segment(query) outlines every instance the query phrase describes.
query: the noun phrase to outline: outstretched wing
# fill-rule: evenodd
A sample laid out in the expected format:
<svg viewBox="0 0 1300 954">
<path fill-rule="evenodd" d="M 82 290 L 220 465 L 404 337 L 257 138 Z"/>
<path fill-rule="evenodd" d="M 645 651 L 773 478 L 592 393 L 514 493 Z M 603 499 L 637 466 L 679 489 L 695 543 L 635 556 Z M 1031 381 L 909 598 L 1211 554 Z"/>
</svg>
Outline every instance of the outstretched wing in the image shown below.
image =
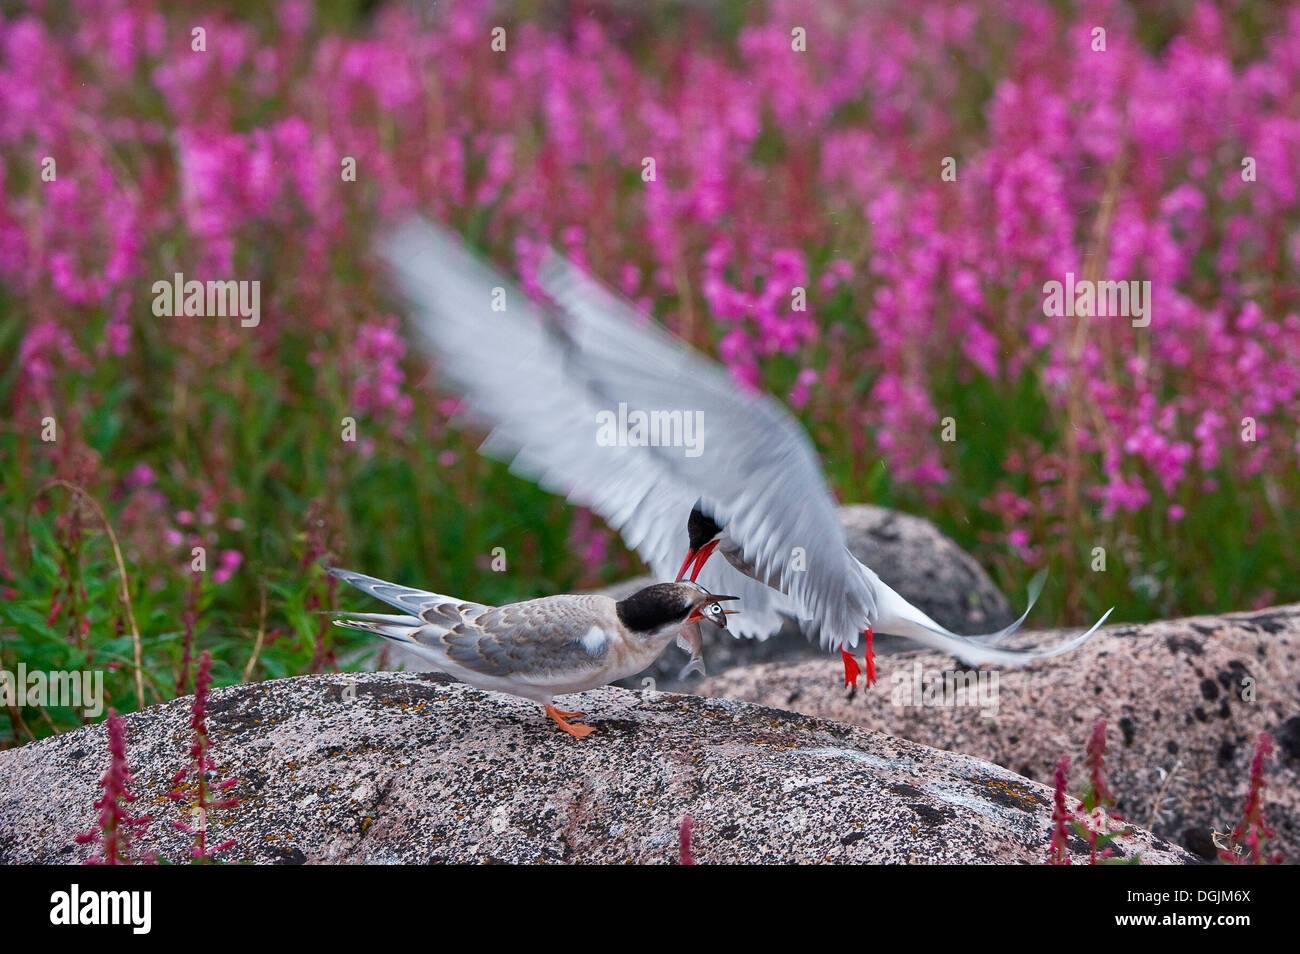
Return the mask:
<svg viewBox="0 0 1300 954">
<path fill-rule="evenodd" d="M 601 412 L 617 412 L 618 402 L 593 387 L 597 380 L 584 367 L 589 358 L 556 332 L 556 324 L 511 281 L 467 251 L 456 238 L 427 222 L 412 220 L 394 234 L 381 248 L 413 306 L 414 325 L 437 357 L 440 371 L 463 396 L 465 416 L 490 431 L 482 450 L 512 462 L 511 470 L 596 512 L 637 551 L 660 579 L 672 579 L 686 547 L 685 523 L 702 490 L 690 483 L 690 474 L 676 474 L 656 447 L 601 443 Z M 718 558 L 708 564 L 699 582 L 715 591 L 742 596 L 742 613 L 731 621 L 730 630 L 740 636 L 764 638 L 779 629 L 781 613 L 805 616 L 792 601 L 747 578 Z M 638 346 L 638 329 L 630 327 L 625 360 L 631 360 Z M 628 406 L 646 408 L 646 402 L 631 395 Z"/>
<path fill-rule="evenodd" d="M 839 517 L 811 443 L 794 417 L 776 400 L 741 389 L 720 366 L 692 351 L 562 257 L 551 254 L 538 278 L 565 320 L 534 305 L 513 283 L 466 251 L 456 239 L 437 227 L 415 219 L 394 235 L 384 250 L 416 308 L 417 325 L 439 356 L 441 368 L 460 389 L 473 416 L 492 428 L 483 450 L 513 460 L 512 469 L 602 515 L 664 580 L 675 572 L 685 543 L 683 526 L 697 501 L 725 528 L 759 578 L 756 582 L 717 557 L 708 562 L 698 581 L 709 590 L 739 595 L 744 612 L 729 627 L 739 635 L 766 637 L 777 628 L 782 614 L 795 616 L 825 646 L 853 646 L 863 625 L 997 660 L 1037 658 L 1041 651 L 994 649 L 1025 617 L 1000 632 L 970 639 L 949 632 L 887 587 L 848 551 Z M 600 416 L 624 408 L 649 414 L 703 415 L 702 441 L 688 448 L 679 443 L 610 444 L 599 441 Z M 505 310 L 492 309 L 505 295 Z"/>
<path fill-rule="evenodd" d="M 686 454 L 678 446 L 647 447 L 667 474 L 692 489 L 737 544 L 760 579 L 789 597 L 789 604 L 826 645 L 854 644 L 858 632 L 876 613 L 874 590 L 847 549 L 842 525 L 813 448 L 805 432 L 783 405 L 767 396 L 743 390 L 719 365 L 706 359 L 636 313 L 626 302 L 578 270 L 572 263 L 552 253 L 539 273 L 539 282 L 568 318 L 563 330 L 573 356 L 569 365 L 607 405 L 703 413 L 705 439 L 698 455 Z"/>
</svg>

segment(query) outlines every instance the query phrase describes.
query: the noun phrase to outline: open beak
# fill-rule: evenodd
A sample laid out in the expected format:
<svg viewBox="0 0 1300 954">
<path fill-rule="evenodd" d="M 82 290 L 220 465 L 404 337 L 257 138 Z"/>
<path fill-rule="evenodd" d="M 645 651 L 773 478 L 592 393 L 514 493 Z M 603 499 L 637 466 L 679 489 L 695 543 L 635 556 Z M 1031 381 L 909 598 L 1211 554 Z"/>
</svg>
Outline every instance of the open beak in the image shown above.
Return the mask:
<svg viewBox="0 0 1300 954">
<path fill-rule="evenodd" d="M 691 573 L 690 580 L 694 582 L 703 568 L 709 557 L 720 541 L 715 538 L 696 550 L 689 549 L 678 573 L 676 581 L 680 582 L 686 574 L 688 568 L 695 564 Z"/>
<path fill-rule="evenodd" d="M 708 618 L 700 613 L 700 608 L 713 602 L 729 601 L 739 599 L 739 596 L 733 596 L 723 595 L 719 596 L 710 594 L 710 598 L 700 604 L 691 612 L 686 621 L 686 623 L 696 622 L 708 619 Z M 742 612 L 738 610 L 724 609 L 723 611 L 725 615 L 735 615 Z"/>
</svg>

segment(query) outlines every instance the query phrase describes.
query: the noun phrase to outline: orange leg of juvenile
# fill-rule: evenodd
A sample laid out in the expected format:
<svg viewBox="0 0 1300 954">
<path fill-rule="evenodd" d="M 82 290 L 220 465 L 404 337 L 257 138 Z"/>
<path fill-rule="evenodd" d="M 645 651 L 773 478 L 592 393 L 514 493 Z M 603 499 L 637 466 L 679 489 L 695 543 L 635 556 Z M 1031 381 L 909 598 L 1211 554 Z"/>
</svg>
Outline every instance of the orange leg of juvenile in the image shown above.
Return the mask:
<svg viewBox="0 0 1300 954">
<path fill-rule="evenodd" d="M 555 708 L 555 713 L 561 717 L 567 719 L 576 719 L 581 718 L 585 715 L 580 711 L 571 711 Z"/>
<path fill-rule="evenodd" d="M 567 722 L 566 718 L 574 718 L 576 714 L 562 711 L 548 704 L 543 707 L 547 715 L 565 732 L 579 739 L 584 738 L 595 731 L 594 727 Z"/>
</svg>

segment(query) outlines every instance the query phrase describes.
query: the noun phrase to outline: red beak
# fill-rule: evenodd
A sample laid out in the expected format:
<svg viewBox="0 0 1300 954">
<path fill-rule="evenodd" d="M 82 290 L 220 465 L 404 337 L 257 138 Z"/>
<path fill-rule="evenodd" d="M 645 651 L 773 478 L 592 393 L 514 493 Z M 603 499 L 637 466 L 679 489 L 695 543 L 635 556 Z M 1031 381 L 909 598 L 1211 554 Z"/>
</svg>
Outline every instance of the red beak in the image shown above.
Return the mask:
<svg viewBox="0 0 1300 954">
<path fill-rule="evenodd" d="M 720 541 L 715 539 L 696 550 L 689 549 L 678 573 L 676 581 L 681 581 L 689 567 L 694 563 L 694 568 L 691 573 L 690 580 L 694 582 L 703 568 L 709 557 Z"/>
</svg>

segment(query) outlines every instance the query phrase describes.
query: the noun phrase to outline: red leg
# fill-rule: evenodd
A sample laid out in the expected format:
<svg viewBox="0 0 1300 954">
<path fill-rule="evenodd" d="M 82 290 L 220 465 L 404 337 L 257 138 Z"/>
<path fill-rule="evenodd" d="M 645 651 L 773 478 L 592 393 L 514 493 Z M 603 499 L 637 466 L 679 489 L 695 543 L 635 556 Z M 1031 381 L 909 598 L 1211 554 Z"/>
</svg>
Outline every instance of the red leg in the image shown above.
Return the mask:
<svg viewBox="0 0 1300 954">
<path fill-rule="evenodd" d="M 873 645 L 873 630 L 869 625 L 863 632 L 865 639 L 865 665 L 868 689 L 875 684 L 877 680 L 874 658 Z"/>
<path fill-rule="evenodd" d="M 842 648 L 842 656 L 845 672 L 846 687 L 852 685 L 855 689 L 857 685 L 857 679 L 861 671 L 861 669 L 852 655 L 846 650 Z"/>
</svg>

